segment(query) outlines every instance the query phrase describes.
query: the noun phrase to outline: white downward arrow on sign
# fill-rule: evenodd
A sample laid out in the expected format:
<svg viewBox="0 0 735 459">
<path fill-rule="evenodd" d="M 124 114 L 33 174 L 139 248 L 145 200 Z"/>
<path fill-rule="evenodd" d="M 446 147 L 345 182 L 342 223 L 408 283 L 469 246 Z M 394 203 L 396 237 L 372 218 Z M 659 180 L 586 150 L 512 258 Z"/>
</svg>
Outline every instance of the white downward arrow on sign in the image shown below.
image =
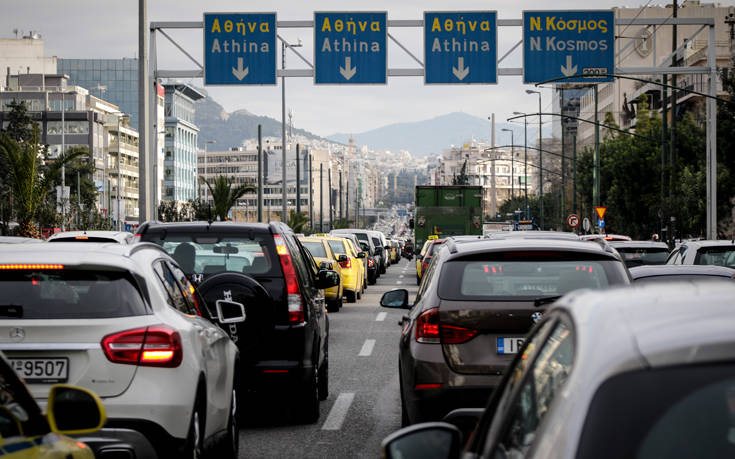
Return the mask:
<svg viewBox="0 0 735 459">
<path fill-rule="evenodd" d="M 249 71 L 249 67 L 245 67 L 243 70 L 243 58 L 238 56 L 237 60 L 237 64 L 238 64 L 237 68 L 233 67 L 232 70 L 233 75 L 239 80 L 241 80 L 246 76 L 248 75 Z"/>
<path fill-rule="evenodd" d="M 351 67 L 351 57 L 345 57 L 345 65 L 344 67 L 340 67 L 340 72 L 343 77 L 347 80 L 350 80 L 355 74 L 357 70 L 355 65 L 355 67 Z"/>
<path fill-rule="evenodd" d="M 461 81 L 467 76 L 470 70 L 470 66 L 464 67 L 464 57 L 458 57 L 458 63 L 457 67 L 453 67 L 452 70 L 453 74 Z"/>
<path fill-rule="evenodd" d="M 571 76 L 575 75 L 577 72 L 578 67 L 576 65 L 572 66 L 572 56 L 568 55 L 567 57 L 566 55 L 566 66 L 564 65 L 561 66 L 561 71 L 563 75 L 568 77 Z"/>
</svg>

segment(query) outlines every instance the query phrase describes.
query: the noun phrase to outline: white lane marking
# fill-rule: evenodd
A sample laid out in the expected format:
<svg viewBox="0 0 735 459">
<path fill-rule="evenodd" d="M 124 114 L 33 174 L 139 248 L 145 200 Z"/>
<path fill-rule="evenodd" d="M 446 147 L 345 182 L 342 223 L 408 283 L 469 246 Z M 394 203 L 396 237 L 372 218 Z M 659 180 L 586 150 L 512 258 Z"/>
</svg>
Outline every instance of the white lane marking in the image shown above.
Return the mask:
<svg viewBox="0 0 735 459">
<path fill-rule="evenodd" d="M 385 320 L 387 316 L 387 312 L 381 312 L 377 314 L 376 321 L 383 321 Z"/>
<path fill-rule="evenodd" d="M 399 275 L 399 278 L 404 278 L 405 276 L 406 275 L 403 274 Z"/>
<path fill-rule="evenodd" d="M 402 281 L 397 281 L 396 284 L 399 285 L 397 284 L 402 284 Z"/>
<path fill-rule="evenodd" d="M 355 393 L 340 393 L 330 411 L 326 420 L 322 426 L 322 430 L 340 430 L 345 419 L 348 411 L 354 399 Z"/>
<path fill-rule="evenodd" d="M 371 355 L 376 342 L 376 340 L 372 339 L 367 339 L 364 343 L 360 352 L 357 356 L 369 356 Z"/>
</svg>

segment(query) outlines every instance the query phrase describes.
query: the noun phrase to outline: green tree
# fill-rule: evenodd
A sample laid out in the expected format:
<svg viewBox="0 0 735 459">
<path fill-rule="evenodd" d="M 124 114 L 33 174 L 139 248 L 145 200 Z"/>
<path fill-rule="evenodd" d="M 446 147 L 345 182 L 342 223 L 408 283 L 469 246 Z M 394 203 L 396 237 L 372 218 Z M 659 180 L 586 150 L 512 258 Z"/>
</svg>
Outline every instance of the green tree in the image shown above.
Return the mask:
<svg viewBox="0 0 735 459">
<path fill-rule="evenodd" d="M 39 134 L 38 125 L 34 123 L 30 140 L 18 142 L 6 134 L 0 134 L 0 155 L 4 157 L 8 166 L 8 175 L 15 204 L 15 213 L 19 226 L 19 236 L 41 238 L 41 234 L 37 226 L 38 211 L 42 206 L 52 186 L 59 178 L 61 166 L 80 156 L 81 152 L 67 152 L 62 154 L 52 162 L 44 162 L 45 148 L 39 145 Z"/>
<path fill-rule="evenodd" d="M 1 131 L 17 142 L 26 142 L 30 140 L 32 132 L 31 128 L 32 122 L 32 118 L 28 113 L 27 108 L 24 102 L 17 102 L 14 100 L 6 106 L 10 109 L 7 113 L 8 124 L 6 129 L 0 129 L 0 133 Z M 4 155 L 0 155 L 0 234 L 9 234 L 9 223 L 13 215 L 13 199 L 12 190 L 9 173 L 10 167 Z"/>
<path fill-rule="evenodd" d="M 466 158 L 459 173 L 459 174 L 454 176 L 452 180 L 452 185 L 469 185 L 469 178 L 467 174 L 467 160 Z"/>
<path fill-rule="evenodd" d="M 309 226 L 310 222 L 307 212 L 297 212 L 293 209 L 289 211 L 289 213 L 287 225 L 296 233 L 304 233 Z"/>
<path fill-rule="evenodd" d="M 213 184 L 204 178 L 201 178 L 202 182 L 206 185 L 210 192 L 214 205 L 214 216 L 222 221 L 227 220 L 229 211 L 236 203 L 238 199 L 247 193 L 251 193 L 256 191 L 252 185 L 248 184 L 239 185 L 233 188 L 233 179 L 222 176 L 218 176 L 213 180 Z"/>
</svg>

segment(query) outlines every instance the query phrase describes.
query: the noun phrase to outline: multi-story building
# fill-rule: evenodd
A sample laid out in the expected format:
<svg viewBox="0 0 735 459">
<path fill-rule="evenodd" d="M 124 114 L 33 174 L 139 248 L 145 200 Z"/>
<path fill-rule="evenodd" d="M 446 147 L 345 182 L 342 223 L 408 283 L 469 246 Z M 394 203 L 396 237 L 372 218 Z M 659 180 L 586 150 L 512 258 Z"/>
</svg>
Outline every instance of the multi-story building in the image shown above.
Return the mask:
<svg viewBox="0 0 735 459">
<path fill-rule="evenodd" d="M 129 118 L 118 115 L 111 115 L 106 124 L 105 148 L 108 160 L 106 173 L 108 182 L 107 190 L 108 201 L 105 207 L 110 209 L 110 214 L 116 222 L 131 224 L 138 223 L 139 209 L 138 201 L 139 197 L 139 133 L 129 125 Z"/>
<path fill-rule="evenodd" d="M 197 146 L 199 129 L 194 123 L 194 102 L 207 95 L 187 84 L 181 83 L 164 83 L 165 99 L 165 126 L 164 165 L 164 181 L 163 200 L 186 201 L 195 199 L 198 193 L 197 164 Z"/>
<path fill-rule="evenodd" d="M 70 84 L 87 88 L 91 94 L 117 105 L 122 111 L 130 116 L 130 126 L 138 131 L 138 58 L 108 59 L 73 59 L 59 58 L 57 62 L 58 73 L 68 75 Z"/>
<path fill-rule="evenodd" d="M 50 74 L 52 75 L 57 73 L 57 59 L 55 56 L 51 57 L 45 57 L 44 52 L 44 42 L 40 35 L 32 31 L 21 38 L 0 39 L 0 71 L 2 73 L 5 84 L 0 86 L 8 86 L 7 77 L 11 75 L 28 74 Z"/>
<path fill-rule="evenodd" d="M 672 53 L 673 26 L 632 26 L 617 26 L 616 34 L 621 36 L 616 40 L 616 67 L 654 67 L 670 65 L 672 59 L 667 59 Z M 598 84 L 598 116 L 601 122 L 607 113 L 612 113 L 617 124 L 623 128 L 634 128 L 636 123 L 637 99 L 643 95 L 647 96 L 649 107 L 660 112 L 662 108 L 662 86 L 641 82 L 616 78 L 613 82 Z M 729 7 L 692 0 L 684 0 L 677 11 L 678 18 L 713 18 L 715 26 L 715 53 L 717 66 L 721 68 L 730 65 L 730 31 L 725 19 L 729 13 Z M 706 66 L 708 51 L 708 27 L 696 34 L 701 25 L 678 25 L 677 30 L 678 46 L 685 45 L 676 62 L 680 66 Z M 666 19 L 672 17 L 672 5 L 666 7 L 626 8 L 615 8 L 615 18 Z M 677 94 L 677 117 L 686 110 L 692 113 L 702 124 L 705 120 L 704 97 L 680 91 Z M 706 93 L 709 87 L 709 76 L 704 73 L 677 76 L 677 86 Z M 580 117 L 592 121 L 594 117 L 594 93 L 590 90 L 580 94 L 564 94 L 567 101 L 577 98 L 580 108 Z M 578 148 L 594 144 L 594 124 L 582 122 L 578 128 Z M 554 107 L 560 107 L 560 92 L 554 91 Z M 660 76 L 639 76 L 644 79 L 661 80 Z M 725 95 L 718 81 L 718 95 Z M 557 125 L 554 136 L 561 133 Z M 553 120 L 558 125 L 560 120 Z"/>
</svg>

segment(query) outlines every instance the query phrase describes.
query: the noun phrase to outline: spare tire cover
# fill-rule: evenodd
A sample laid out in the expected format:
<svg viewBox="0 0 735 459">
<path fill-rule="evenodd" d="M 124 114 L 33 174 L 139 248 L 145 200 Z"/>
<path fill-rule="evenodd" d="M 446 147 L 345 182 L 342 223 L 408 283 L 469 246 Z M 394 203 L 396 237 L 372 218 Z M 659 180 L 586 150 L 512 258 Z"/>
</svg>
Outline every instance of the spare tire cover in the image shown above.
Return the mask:
<svg viewBox="0 0 735 459">
<path fill-rule="evenodd" d="M 240 349 L 242 359 L 246 360 L 253 357 L 252 353 L 264 342 L 273 329 L 275 323 L 271 297 L 266 289 L 255 279 L 245 274 L 233 272 L 226 272 L 209 276 L 199 285 L 198 289 L 213 317 L 217 318 L 216 305 L 216 300 L 228 300 L 244 304 L 246 317 L 244 322 L 233 324 L 220 324 Z"/>
</svg>

